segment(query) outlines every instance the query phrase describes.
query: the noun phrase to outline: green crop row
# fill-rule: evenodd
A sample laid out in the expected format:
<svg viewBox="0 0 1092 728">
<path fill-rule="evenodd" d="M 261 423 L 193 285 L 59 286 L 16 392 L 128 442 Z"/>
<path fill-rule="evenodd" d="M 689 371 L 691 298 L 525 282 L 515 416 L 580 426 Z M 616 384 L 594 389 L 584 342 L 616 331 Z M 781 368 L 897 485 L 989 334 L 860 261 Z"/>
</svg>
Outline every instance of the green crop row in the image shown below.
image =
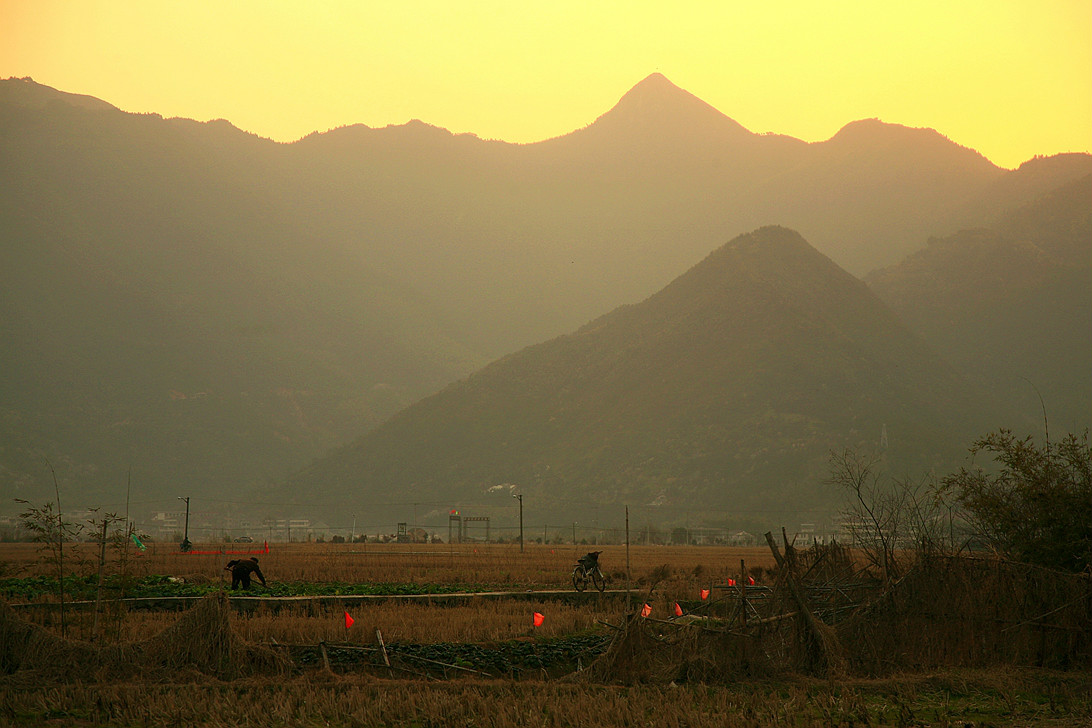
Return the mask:
<svg viewBox="0 0 1092 728">
<path fill-rule="evenodd" d="M 493 587 L 485 585 L 468 585 L 393 583 L 348 583 L 270 582 L 268 588 L 253 583 L 250 592 L 273 596 L 410 595 L 484 591 Z M 103 582 L 103 595 L 110 598 L 126 597 L 137 598 L 200 596 L 217 592 L 225 588 L 223 583 L 198 584 L 186 582 L 162 575 L 150 575 L 123 582 L 121 577 L 107 577 Z M 0 598 L 9 601 L 32 601 L 59 595 L 58 581 L 55 577 L 37 576 L 32 577 L 0 579 Z M 67 600 L 94 600 L 98 591 L 98 578 L 91 576 L 69 576 L 64 578 L 64 590 Z"/>
</svg>

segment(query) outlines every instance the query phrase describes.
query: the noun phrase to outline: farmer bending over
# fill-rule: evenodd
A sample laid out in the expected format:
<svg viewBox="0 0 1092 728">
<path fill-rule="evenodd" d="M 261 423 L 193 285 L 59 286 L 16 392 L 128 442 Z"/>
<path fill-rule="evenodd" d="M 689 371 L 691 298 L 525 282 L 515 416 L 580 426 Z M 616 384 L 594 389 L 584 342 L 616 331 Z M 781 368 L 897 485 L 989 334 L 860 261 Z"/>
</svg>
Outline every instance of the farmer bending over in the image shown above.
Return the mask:
<svg viewBox="0 0 1092 728">
<path fill-rule="evenodd" d="M 237 590 L 241 582 L 243 589 L 249 590 L 251 583 L 251 573 L 254 573 L 264 587 L 268 588 L 266 582 L 258 564 L 258 560 L 255 556 L 249 558 L 229 561 L 224 570 L 230 570 L 232 574 L 232 590 Z"/>
</svg>

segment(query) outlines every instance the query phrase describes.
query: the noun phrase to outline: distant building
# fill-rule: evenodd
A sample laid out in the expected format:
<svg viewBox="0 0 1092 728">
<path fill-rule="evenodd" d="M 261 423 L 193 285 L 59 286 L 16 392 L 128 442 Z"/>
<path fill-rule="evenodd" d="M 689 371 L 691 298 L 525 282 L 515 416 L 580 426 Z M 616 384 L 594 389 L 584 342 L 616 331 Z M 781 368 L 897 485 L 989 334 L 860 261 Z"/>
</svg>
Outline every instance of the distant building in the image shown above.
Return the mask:
<svg viewBox="0 0 1092 728">
<path fill-rule="evenodd" d="M 802 523 L 796 534 L 795 541 L 795 545 L 800 548 L 806 548 L 818 545 L 827 545 L 836 539 L 834 534 L 825 529 L 818 527 L 813 523 Z"/>
<path fill-rule="evenodd" d="M 744 531 L 738 531 L 733 533 L 729 537 L 729 545 L 736 546 L 753 546 L 757 541 L 756 537 L 751 533 Z"/>
<path fill-rule="evenodd" d="M 166 540 L 184 531 L 185 511 L 160 511 L 152 513 L 145 528 L 147 533 L 158 540 Z"/>
</svg>

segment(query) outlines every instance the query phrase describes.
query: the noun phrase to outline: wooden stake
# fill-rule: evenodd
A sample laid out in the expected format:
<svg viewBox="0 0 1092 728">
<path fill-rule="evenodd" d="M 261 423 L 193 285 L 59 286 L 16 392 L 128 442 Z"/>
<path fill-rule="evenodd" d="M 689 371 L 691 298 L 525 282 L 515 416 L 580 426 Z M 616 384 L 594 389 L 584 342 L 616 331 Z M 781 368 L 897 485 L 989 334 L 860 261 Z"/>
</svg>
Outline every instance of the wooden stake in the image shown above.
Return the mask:
<svg viewBox="0 0 1092 728">
<path fill-rule="evenodd" d="M 376 634 L 382 653 L 385 664 L 391 672 L 390 673 L 393 678 L 393 671 L 385 645 L 380 629 L 376 628 Z"/>
<path fill-rule="evenodd" d="M 739 561 L 741 566 L 740 575 L 740 588 L 741 610 L 741 627 L 745 630 L 747 626 L 747 612 L 746 589 L 747 583 L 746 578 L 746 568 L 744 558 Z"/>
<path fill-rule="evenodd" d="M 844 673 L 845 667 L 840 643 L 835 633 L 825 625 L 821 623 L 808 607 L 805 596 L 793 573 L 790 565 L 779 551 L 771 532 L 766 532 L 765 538 L 779 567 L 779 578 L 783 578 L 799 608 L 799 612 L 803 617 L 825 659 L 828 676 L 836 676 Z M 786 538 L 786 546 L 790 547 Z"/>
</svg>

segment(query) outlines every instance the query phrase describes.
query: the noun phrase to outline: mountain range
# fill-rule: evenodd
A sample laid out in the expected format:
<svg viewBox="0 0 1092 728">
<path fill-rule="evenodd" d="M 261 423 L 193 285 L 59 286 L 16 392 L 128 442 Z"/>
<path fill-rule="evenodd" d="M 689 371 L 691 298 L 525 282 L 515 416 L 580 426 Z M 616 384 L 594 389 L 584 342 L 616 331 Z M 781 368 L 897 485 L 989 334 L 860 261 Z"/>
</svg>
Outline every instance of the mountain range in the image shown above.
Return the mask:
<svg viewBox="0 0 1092 728">
<path fill-rule="evenodd" d="M 656 73 L 625 94 L 617 105 L 583 129 L 541 143 L 516 145 L 459 135 L 417 121 L 379 129 L 349 125 L 282 145 L 242 132 L 223 120 L 206 123 L 124 113 L 104 101 L 58 91 L 24 79 L 0 80 L 0 293 L 0 477 L 26 498 L 50 492 L 42 463 L 49 461 L 67 485 L 91 501 L 118 493 L 129 469 L 144 493 L 217 495 L 271 486 L 415 402 L 496 359 L 577 329 L 607 312 L 654 295 L 732 237 L 773 224 L 794 228 L 830 262 L 856 275 L 893 270 L 910 254 L 926 251 L 966 229 L 1009 225 L 1015 212 L 1092 173 L 1088 154 L 1036 159 L 1011 172 L 931 131 L 868 120 L 851 123 L 829 140 L 811 144 L 779 135 L 753 133 Z M 937 353 L 926 303 L 899 303 L 880 278 L 869 282 Z M 1000 380 L 960 372 L 986 389 Z M 952 355 L 953 364 L 976 367 L 973 357 Z M 1055 370 L 1069 360 L 1063 349 L 1052 358 Z"/>
</svg>

